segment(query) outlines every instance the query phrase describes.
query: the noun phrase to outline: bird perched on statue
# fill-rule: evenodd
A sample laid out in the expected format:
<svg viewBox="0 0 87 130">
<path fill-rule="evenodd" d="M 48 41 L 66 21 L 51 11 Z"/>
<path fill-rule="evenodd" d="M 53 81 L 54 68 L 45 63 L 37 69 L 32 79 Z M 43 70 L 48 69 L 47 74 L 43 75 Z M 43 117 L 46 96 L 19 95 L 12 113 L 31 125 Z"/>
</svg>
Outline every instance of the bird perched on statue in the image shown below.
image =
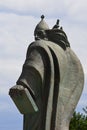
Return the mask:
<svg viewBox="0 0 87 130">
<path fill-rule="evenodd" d="M 59 19 L 57 19 L 57 21 L 55 25 L 54 24 L 53 29 L 58 29 L 59 27 Z"/>
</svg>

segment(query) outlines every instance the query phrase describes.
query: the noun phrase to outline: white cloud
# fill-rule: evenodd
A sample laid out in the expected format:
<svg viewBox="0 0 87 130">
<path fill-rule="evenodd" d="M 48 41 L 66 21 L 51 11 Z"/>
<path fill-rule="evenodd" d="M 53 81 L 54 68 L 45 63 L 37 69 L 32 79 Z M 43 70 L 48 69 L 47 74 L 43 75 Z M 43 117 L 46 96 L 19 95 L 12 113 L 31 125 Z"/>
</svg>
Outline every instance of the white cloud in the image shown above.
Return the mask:
<svg viewBox="0 0 87 130">
<path fill-rule="evenodd" d="M 2 12 L 7 12 L 11 13 L 11 12 L 19 14 L 24 14 L 29 15 L 27 14 L 31 15 L 33 14 L 35 16 L 39 15 L 43 13 L 46 15 L 52 16 L 55 17 L 55 16 L 62 17 L 67 17 L 73 20 L 74 21 L 82 21 L 86 20 L 87 22 L 87 14 L 86 16 L 87 8 L 87 1 L 85 0 L 79 0 L 81 1 L 77 0 L 78 1 L 72 0 L 49 0 L 51 1 L 43 0 L 45 1 L 38 0 L 34 1 L 36 0 L 28 1 L 30 0 L 2 0 L 4 1 L 0 1 L 0 7 Z"/>
</svg>

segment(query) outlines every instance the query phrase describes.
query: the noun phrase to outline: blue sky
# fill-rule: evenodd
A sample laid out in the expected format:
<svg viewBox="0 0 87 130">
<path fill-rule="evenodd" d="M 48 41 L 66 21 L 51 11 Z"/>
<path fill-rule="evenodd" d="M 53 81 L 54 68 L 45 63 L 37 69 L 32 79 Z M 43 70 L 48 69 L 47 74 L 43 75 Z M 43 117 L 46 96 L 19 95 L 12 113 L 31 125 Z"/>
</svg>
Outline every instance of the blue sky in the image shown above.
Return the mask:
<svg viewBox="0 0 87 130">
<path fill-rule="evenodd" d="M 30 43 L 34 40 L 33 34 L 36 24 L 40 21 L 40 17 L 43 13 L 45 15 L 45 19 L 48 24 L 49 24 L 50 28 L 55 24 L 57 19 L 60 19 L 60 25 L 63 26 L 64 30 L 68 36 L 68 38 L 72 48 L 79 58 L 82 64 L 84 70 L 85 78 L 84 90 L 77 106 L 76 110 L 82 112 L 82 108 L 86 106 L 87 104 L 87 57 L 87 5 L 87 0 L 30 0 L 3 0 L 1 1 L 0 2 L 0 130 L 22 130 L 23 120 L 22 116 L 17 109 L 8 95 L 9 88 L 15 85 L 16 82 L 21 72 L 23 63 L 24 63 L 27 48 Z"/>
</svg>

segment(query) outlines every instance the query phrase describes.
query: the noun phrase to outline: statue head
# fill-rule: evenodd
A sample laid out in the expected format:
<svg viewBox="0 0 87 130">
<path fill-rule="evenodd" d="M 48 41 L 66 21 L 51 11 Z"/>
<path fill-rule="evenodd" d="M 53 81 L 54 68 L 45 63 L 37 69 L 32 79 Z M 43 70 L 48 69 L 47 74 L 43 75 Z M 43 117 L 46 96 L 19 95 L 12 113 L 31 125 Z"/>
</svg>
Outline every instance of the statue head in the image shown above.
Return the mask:
<svg viewBox="0 0 87 130">
<path fill-rule="evenodd" d="M 54 25 L 52 29 L 49 29 L 49 27 L 45 21 L 44 20 L 44 15 L 42 15 L 41 18 L 41 20 L 37 25 L 34 32 L 35 40 L 43 39 L 46 40 L 51 41 L 57 44 L 63 48 L 65 51 L 66 47 L 70 47 L 70 45 L 68 41 L 67 35 L 66 34 L 63 30 L 63 28 L 59 26 L 59 19 L 57 19 L 57 21 L 55 25 Z"/>
<path fill-rule="evenodd" d="M 48 30 L 49 28 L 49 27 L 45 21 L 44 19 L 44 15 L 42 15 L 41 18 L 41 20 L 37 25 L 34 32 L 35 40 L 42 39 L 46 38 L 45 30 Z"/>
</svg>

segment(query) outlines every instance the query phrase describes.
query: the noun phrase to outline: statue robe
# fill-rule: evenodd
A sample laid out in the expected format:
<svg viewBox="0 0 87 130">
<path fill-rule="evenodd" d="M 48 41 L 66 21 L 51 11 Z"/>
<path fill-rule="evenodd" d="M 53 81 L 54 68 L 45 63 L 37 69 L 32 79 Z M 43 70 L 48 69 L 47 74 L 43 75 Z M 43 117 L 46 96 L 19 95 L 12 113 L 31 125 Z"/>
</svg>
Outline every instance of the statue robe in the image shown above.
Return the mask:
<svg viewBox="0 0 87 130">
<path fill-rule="evenodd" d="M 24 117 L 24 130 L 68 130 L 71 117 L 79 99 L 83 88 L 83 82 L 84 82 L 82 66 L 81 66 L 80 62 L 72 50 L 68 46 L 65 51 L 62 47 L 61 47 L 53 42 L 44 40 L 38 40 L 32 43 L 31 43 L 29 47 L 28 48 L 25 63 L 24 63 L 22 72 L 17 82 L 18 85 L 23 85 L 21 86 L 27 87 L 36 104 L 38 107 L 39 111 L 35 113 L 25 114 Z"/>
</svg>

